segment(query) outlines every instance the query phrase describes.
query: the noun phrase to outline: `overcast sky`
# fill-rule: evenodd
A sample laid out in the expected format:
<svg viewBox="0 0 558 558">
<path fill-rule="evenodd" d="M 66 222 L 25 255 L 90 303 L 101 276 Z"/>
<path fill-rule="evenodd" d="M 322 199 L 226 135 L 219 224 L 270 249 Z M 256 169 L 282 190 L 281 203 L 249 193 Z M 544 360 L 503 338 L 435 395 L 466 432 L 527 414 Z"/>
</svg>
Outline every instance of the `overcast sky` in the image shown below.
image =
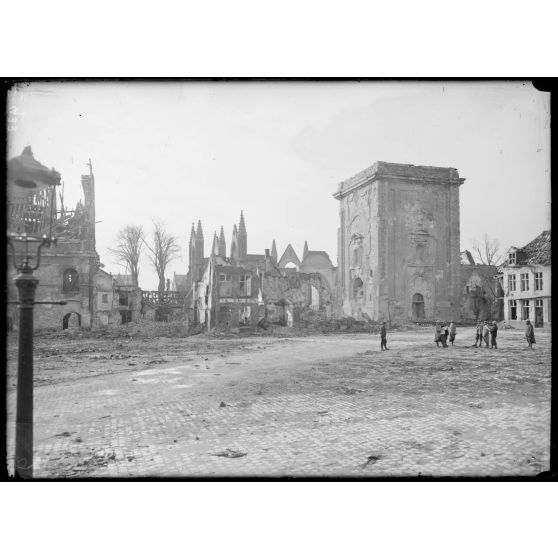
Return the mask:
<svg viewBox="0 0 558 558">
<path fill-rule="evenodd" d="M 248 253 L 262 253 L 276 239 L 279 256 L 290 242 L 300 256 L 306 239 L 311 250 L 326 250 L 336 266 L 337 252 L 338 202 L 332 196 L 340 182 L 378 161 L 455 167 L 466 181 L 460 188 L 462 250 L 486 234 L 499 240 L 503 250 L 510 245 L 523 246 L 550 225 L 550 98 L 529 83 L 511 82 L 440 83 L 420 82 L 271 82 L 236 82 L 192 83 L 153 82 L 59 83 L 32 83 L 13 90 L 8 101 L 16 120 L 8 134 L 8 158 L 19 154 L 29 144 L 38 160 L 63 174 L 66 201 L 72 205 L 82 197 L 80 175 L 89 172 L 86 163 L 91 158 L 96 185 L 97 249 L 107 272 L 123 272 L 107 251 L 121 227 L 140 223 L 149 234 L 153 218 L 161 220 L 180 241 L 183 257 L 170 265 L 167 275 L 187 272 L 189 235 L 192 222 L 202 219 L 207 256 L 213 235 L 223 224 L 229 249 L 232 230 L 243 208 L 248 234 Z M 157 288 L 156 274 L 145 256 L 140 266 L 140 286 L 147 290 Z"/>
</svg>

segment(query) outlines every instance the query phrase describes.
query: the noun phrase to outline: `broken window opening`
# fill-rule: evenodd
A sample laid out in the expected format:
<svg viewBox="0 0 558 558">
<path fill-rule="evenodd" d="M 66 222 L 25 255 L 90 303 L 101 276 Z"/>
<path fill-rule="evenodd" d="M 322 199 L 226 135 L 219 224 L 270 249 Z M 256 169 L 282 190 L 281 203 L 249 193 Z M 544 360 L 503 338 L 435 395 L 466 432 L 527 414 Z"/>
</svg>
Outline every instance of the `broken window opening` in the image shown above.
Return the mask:
<svg viewBox="0 0 558 558">
<path fill-rule="evenodd" d="M 310 306 L 313 311 L 318 311 L 320 306 L 320 297 L 318 289 L 313 285 L 310 285 Z"/>
<path fill-rule="evenodd" d="M 242 326 L 250 326 L 251 324 L 251 306 L 244 306 L 240 308 L 239 317 L 239 325 Z"/>
<path fill-rule="evenodd" d="M 228 274 L 221 273 L 219 277 L 219 295 L 222 297 L 228 297 L 232 296 L 232 275 Z"/>
<path fill-rule="evenodd" d="M 108 303 L 108 294 L 102 294 L 102 303 Z"/>
<path fill-rule="evenodd" d="M 128 306 L 128 293 L 126 292 L 119 291 L 119 305 L 122 306 Z"/>
<path fill-rule="evenodd" d="M 121 321 L 122 325 L 124 325 L 132 321 L 132 312 L 129 310 L 125 310 L 120 312 L 121 316 Z"/>
<path fill-rule="evenodd" d="M 74 269 L 66 269 L 63 274 L 63 283 L 62 288 L 63 292 L 79 292 L 79 276 L 78 272 Z"/>
<path fill-rule="evenodd" d="M 516 253 L 514 252 L 509 254 L 508 263 L 511 265 L 515 265 L 516 263 Z"/>
<path fill-rule="evenodd" d="M 241 275 L 240 278 L 239 296 L 251 296 L 252 292 L 251 291 L 251 279 L 252 279 L 251 275 Z"/>
</svg>

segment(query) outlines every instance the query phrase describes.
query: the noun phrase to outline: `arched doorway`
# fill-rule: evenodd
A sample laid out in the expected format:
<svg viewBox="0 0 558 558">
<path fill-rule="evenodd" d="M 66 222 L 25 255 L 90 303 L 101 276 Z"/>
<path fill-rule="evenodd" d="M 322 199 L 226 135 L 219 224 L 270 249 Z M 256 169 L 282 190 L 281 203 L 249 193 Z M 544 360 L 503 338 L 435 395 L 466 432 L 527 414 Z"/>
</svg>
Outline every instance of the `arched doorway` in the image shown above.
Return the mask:
<svg viewBox="0 0 558 558">
<path fill-rule="evenodd" d="M 63 317 L 63 329 L 69 329 L 67 328 L 73 329 L 81 327 L 81 315 L 76 312 L 70 312 Z"/>
<path fill-rule="evenodd" d="M 424 299 L 423 295 L 419 293 L 415 293 L 412 298 L 412 315 L 414 320 L 419 320 L 424 319 L 425 314 L 424 313 Z"/>
</svg>

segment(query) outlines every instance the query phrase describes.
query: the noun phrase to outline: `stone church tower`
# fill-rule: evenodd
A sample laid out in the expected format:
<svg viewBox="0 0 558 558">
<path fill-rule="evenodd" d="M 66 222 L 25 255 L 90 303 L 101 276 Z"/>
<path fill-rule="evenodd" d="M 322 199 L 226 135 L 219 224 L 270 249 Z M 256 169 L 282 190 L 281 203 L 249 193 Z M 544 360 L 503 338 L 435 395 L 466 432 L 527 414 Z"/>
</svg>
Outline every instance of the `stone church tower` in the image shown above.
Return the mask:
<svg viewBox="0 0 558 558">
<path fill-rule="evenodd" d="M 368 317 L 373 320 L 399 323 L 409 321 L 460 319 L 460 249 L 459 186 L 465 181 L 454 168 L 432 167 L 377 162 L 370 167 L 341 183 L 334 197 L 340 201 L 340 227 L 338 231 L 338 281 L 343 313 L 358 319 Z"/>
</svg>

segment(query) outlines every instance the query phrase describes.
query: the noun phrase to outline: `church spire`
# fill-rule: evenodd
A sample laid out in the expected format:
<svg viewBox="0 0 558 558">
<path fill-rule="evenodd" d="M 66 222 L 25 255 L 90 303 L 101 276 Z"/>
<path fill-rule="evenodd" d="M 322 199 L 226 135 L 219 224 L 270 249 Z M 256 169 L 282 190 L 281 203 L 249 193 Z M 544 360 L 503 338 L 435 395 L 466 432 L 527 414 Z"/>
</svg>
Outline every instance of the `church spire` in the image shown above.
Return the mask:
<svg viewBox="0 0 558 558">
<path fill-rule="evenodd" d="M 214 232 L 214 235 L 213 240 L 211 253 L 214 255 L 218 255 L 219 253 L 219 240 L 216 232 Z"/>
<path fill-rule="evenodd" d="M 195 235 L 196 253 L 196 262 L 201 264 L 203 260 L 204 256 L 204 239 L 202 227 L 201 220 L 198 220 L 197 230 Z"/>
<path fill-rule="evenodd" d="M 243 212 L 241 210 L 240 222 L 238 230 L 238 259 L 244 259 L 247 254 L 247 233 L 244 218 Z"/>
<path fill-rule="evenodd" d="M 302 260 L 304 260 L 306 258 L 308 251 L 308 245 L 307 241 L 305 241 L 304 246 L 303 252 L 303 256 Z"/>
<path fill-rule="evenodd" d="M 275 239 L 274 241 L 273 239 L 271 251 L 271 256 L 274 262 L 277 263 L 277 251 Z"/>
<path fill-rule="evenodd" d="M 226 243 L 224 231 L 223 226 L 221 226 L 219 238 L 218 251 L 218 255 L 222 257 L 226 257 Z"/>
<path fill-rule="evenodd" d="M 231 244 L 230 249 L 230 257 L 236 264 L 238 260 L 238 231 L 237 226 L 238 225 L 234 224 L 233 228 Z"/>
</svg>

